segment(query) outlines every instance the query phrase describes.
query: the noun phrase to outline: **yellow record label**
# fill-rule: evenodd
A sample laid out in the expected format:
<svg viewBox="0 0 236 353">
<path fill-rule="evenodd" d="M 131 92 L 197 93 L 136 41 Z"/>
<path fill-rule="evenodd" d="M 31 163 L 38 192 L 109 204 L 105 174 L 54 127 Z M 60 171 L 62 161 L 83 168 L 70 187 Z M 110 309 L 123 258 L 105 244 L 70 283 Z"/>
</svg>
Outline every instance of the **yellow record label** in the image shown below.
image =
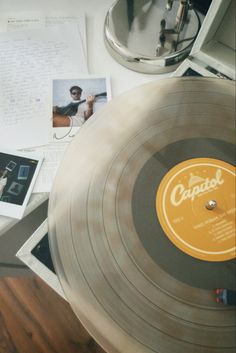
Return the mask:
<svg viewBox="0 0 236 353">
<path fill-rule="evenodd" d="M 209 261 L 222 261 L 229 260 L 235 257 L 236 253 L 236 242 L 235 225 L 236 221 L 235 194 L 235 188 L 236 178 L 235 167 L 223 161 L 209 158 L 194 158 L 180 163 L 169 170 L 162 180 L 158 188 L 156 198 L 156 209 L 159 222 L 169 240 L 185 253 L 199 259 Z"/>
</svg>

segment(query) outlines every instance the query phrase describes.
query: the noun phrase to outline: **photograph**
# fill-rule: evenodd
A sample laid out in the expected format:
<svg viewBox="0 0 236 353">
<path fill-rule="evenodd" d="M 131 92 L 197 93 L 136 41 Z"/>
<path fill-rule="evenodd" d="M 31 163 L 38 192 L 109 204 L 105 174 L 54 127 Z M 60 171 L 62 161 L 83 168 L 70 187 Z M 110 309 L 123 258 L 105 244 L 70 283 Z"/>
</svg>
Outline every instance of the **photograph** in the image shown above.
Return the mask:
<svg viewBox="0 0 236 353">
<path fill-rule="evenodd" d="M 12 195 L 19 196 L 22 191 L 24 187 L 24 185 L 14 182 L 12 182 L 7 192 Z"/>
<path fill-rule="evenodd" d="M 38 156 L 16 151 L 10 151 L 1 149 L 0 152 L 0 215 L 3 215 L 15 218 L 21 218 L 30 196 L 38 173 L 42 162 L 42 158 Z"/>
<path fill-rule="evenodd" d="M 18 175 L 18 180 L 27 180 L 29 174 L 30 168 L 30 166 L 28 165 L 20 165 Z"/>
<path fill-rule="evenodd" d="M 52 116 L 53 140 L 62 140 L 69 137 L 72 138 L 78 130 L 88 119 L 110 99 L 110 87 L 109 80 L 105 77 L 88 76 L 88 77 L 79 78 L 77 79 L 53 80 L 53 99 Z"/>
</svg>

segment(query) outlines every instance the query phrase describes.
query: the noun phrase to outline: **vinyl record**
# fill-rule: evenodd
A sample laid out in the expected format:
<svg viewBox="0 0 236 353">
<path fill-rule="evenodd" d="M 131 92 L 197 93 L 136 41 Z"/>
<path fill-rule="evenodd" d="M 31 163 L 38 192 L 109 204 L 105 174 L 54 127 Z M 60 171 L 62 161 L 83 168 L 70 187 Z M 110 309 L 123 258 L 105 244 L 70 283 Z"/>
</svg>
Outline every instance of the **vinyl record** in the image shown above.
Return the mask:
<svg viewBox="0 0 236 353">
<path fill-rule="evenodd" d="M 66 296 L 74 312 L 90 333 L 108 353 L 216 353 L 235 352 L 235 308 L 214 303 L 213 289 L 222 287 L 235 288 L 235 179 L 234 84 L 227 80 L 185 77 L 160 80 L 136 88 L 114 99 L 87 121 L 67 150 L 56 177 L 49 203 L 49 226 L 50 246 L 55 267 Z"/>
</svg>

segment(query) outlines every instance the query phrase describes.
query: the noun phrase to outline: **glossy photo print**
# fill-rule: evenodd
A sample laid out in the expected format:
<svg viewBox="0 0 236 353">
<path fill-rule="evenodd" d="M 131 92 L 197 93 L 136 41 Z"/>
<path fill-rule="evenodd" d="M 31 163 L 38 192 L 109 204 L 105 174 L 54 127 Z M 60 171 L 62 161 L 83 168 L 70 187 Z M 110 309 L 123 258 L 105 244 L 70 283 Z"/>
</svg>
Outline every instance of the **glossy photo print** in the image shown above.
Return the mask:
<svg viewBox="0 0 236 353">
<path fill-rule="evenodd" d="M 21 218 L 29 198 L 39 170 L 42 162 L 41 158 L 37 156 L 26 154 L 18 152 L 13 152 L 4 150 L 0 150 L 0 214 L 2 215 L 9 216 L 15 218 Z"/>
<path fill-rule="evenodd" d="M 86 122 L 86 121 L 92 117 L 94 113 L 107 103 L 110 98 L 110 89 L 109 80 L 105 77 L 88 76 L 83 78 L 62 80 L 53 80 L 53 96 L 52 117 L 53 141 L 61 142 L 70 141 L 78 131 Z"/>
</svg>

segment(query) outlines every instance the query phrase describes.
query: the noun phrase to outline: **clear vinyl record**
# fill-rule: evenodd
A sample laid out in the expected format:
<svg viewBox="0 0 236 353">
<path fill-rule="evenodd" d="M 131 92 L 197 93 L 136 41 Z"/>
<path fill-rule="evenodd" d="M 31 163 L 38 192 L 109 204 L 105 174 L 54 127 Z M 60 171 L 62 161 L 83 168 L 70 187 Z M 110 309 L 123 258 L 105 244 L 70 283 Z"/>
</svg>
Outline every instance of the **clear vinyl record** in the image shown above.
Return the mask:
<svg viewBox="0 0 236 353">
<path fill-rule="evenodd" d="M 185 77 L 159 80 L 136 88 L 114 99 L 87 121 L 67 149 L 60 167 L 50 196 L 49 211 L 49 226 L 50 246 L 55 267 L 66 296 L 74 312 L 97 342 L 109 353 L 235 353 L 235 307 L 222 306 L 214 301 L 212 289 L 224 287 L 235 289 L 235 132 L 234 83 L 227 80 Z"/>
</svg>

